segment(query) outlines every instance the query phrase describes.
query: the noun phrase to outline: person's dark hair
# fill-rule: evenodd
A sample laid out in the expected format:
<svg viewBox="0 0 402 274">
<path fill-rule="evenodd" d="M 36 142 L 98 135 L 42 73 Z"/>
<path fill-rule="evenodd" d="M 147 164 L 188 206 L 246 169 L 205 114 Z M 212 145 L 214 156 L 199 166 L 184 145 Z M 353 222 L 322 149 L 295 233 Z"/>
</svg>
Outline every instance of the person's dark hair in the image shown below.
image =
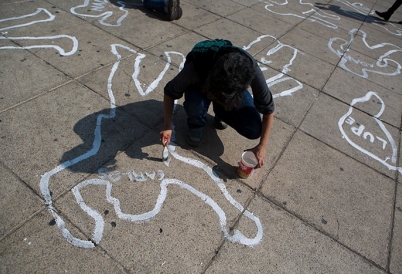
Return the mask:
<svg viewBox="0 0 402 274">
<path fill-rule="evenodd" d="M 208 75 L 206 83 L 207 97 L 212 100 L 224 106 L 226 110 L 230 110 L 240 105 L 242 101 L 242 92 L 246 90 L 252 81 L 254 74 L 253 62 L 246 54 L 237 51 L 225 54 L 219 58 Z"/>
</svg>

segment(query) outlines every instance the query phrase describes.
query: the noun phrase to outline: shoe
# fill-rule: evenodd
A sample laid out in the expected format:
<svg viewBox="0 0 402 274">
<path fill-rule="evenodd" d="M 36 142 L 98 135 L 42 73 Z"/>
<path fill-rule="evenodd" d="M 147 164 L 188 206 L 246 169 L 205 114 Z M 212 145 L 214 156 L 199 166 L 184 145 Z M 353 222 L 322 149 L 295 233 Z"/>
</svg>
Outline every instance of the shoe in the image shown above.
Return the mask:
<svg viewBox="0 0 402 274">
<path fill-rule="evenodd" d="M 216 129 L 223 130 L 227 128 L 229 126 L 221 120 L 219 118 L 215 117 L 214 120 L 214 125 Z"/>
<path fill-rule="evenodd" d="M 390 19 L 391 15 L 389 13 L 385 12 L 381 12 L 375 11 L 375 13 L 379 16 L 385 20 L 383 21 L 388 21 Z"/>
<path fill-rule="evenodd" d="M 201 144 L 202 136 L 202 128 L 198 128 L 200 129 L 190 129 L 186 137 L 186 140 L 189 145 L 193 147 L 197 147 Z"/>
<path fill-rule="evenodd" d="M 182 10 L 180 6 L 180 0 L 169 0 L 168 7 L 168 20 L 171 21 L 180 19 L 182 15 Z"/>
</svg>

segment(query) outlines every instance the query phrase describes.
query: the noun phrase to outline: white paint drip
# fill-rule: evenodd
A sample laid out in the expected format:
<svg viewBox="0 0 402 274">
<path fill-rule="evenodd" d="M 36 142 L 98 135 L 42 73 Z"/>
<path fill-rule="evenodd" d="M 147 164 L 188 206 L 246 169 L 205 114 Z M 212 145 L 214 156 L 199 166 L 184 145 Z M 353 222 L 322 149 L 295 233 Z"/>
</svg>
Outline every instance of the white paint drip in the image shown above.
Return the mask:
<svg viewBox="0 0 402 274">
<path fill-rule="evenodd" d="M 397 148 L 396 144 L 391 135 L 384 125 L 380 119 L 379 119 L 385 109 L 385 105 L 382 99 L 373 91 L 369 91 L 364 97 L 353 99 L 350 105 L 348 112 L 340 118 L 338 122 L 338 126 L 343 138 L 347 140 L 348 143 L 356 149 L 384 165 L 390 170 L 398 170 L 402 175 L 402 167 L 398 167 L 388 164 L 386 160 L 391 159 L 392 163 L 396 163 L 397 152 Z M 381 101 L 381 110 L 375 115 L 373 117 L 376 122 L 380 127 L 383 132 L 386 136 L 391 146 L 392 152 L 391 157 L 387 156 L 384 160 L 365 149 L 355 143 L 350 139 L 346 133 L 343 128 L 344 123 L 350 124 L 347 120 L 354 108 L 355 103 L 367 102 L 374 96 Z M 384 144 L 382 148 L 385 148 Z"/>
</svg>

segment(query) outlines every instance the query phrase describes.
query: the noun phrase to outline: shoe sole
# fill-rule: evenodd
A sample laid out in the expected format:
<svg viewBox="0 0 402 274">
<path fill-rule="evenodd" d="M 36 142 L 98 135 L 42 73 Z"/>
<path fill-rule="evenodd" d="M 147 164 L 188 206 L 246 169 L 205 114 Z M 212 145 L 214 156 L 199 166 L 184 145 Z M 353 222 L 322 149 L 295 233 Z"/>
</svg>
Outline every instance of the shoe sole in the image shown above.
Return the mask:
<svg viewBox="0 0 402 274">
<path fill-rule="evenodd" d="M 182 15 L 182 10 L 180 6 L 180 0 L 171 0 L 169 1 L 168 12 L 168 20 L 171 21 L 180 19 Z"/>
</svg>

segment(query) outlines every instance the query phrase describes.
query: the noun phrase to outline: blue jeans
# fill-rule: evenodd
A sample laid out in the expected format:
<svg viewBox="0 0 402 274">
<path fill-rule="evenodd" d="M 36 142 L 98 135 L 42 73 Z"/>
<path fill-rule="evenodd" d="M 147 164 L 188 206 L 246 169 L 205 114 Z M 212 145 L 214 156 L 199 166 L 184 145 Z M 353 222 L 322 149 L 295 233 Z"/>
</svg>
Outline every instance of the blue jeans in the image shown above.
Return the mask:
<svg viewBox="0 0 402 274">
<path fill-rule="evenodd" d="M 165 12 L 165 0 L 143 0 L 143 3 L 144 7 L 161 12 Z"/>
<path fill-rule="evenodd" d="M 236 130 L 241 135 L 249 139 L 256 139 L 260 138 L 262 129 L 262 122 L 260 113 L 257 110 L 254 105 L 254 100 L 250 93 L 247 90 L 243 92 L 243 100 L 240 106 L 230 111 L 226 111 L 223 106 L 215 102 L 212 102 L 215 116 Z M 200 89 L 193 88 L 195 89 L 190 89 L 185 92 L 185 100 L 183 105 L 187 115 L 187 124 L 190 129 L 195 129 L 205 127 L 207 123 L 206 115 L 211 102 L 204 94 L 202 94 Z"/>
</svg>

